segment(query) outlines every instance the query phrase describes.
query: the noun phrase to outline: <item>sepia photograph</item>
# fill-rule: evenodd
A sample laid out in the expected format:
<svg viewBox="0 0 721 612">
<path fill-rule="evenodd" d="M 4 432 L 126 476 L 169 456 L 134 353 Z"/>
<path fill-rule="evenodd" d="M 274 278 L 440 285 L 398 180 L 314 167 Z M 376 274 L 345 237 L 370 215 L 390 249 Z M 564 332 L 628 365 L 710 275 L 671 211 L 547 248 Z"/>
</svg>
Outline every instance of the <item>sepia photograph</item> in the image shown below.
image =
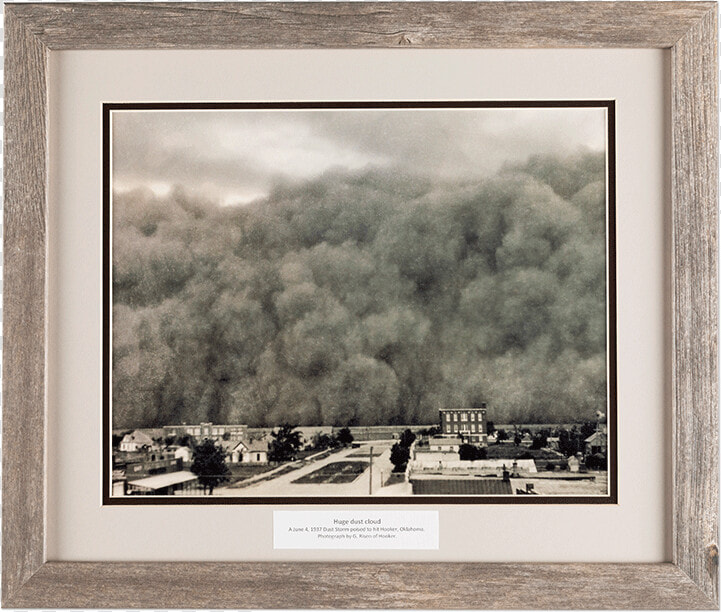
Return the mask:
<svg viewBox="0 0 721 612">
<path fill-rule="evenodd" d="M 103 504 L 182 503 L 616 503 L 615 154 L 613 101 L 533 101 L 202 103 L 105 103 L 103 109 L 104 185 L 104 315 Z"/>
</svg>

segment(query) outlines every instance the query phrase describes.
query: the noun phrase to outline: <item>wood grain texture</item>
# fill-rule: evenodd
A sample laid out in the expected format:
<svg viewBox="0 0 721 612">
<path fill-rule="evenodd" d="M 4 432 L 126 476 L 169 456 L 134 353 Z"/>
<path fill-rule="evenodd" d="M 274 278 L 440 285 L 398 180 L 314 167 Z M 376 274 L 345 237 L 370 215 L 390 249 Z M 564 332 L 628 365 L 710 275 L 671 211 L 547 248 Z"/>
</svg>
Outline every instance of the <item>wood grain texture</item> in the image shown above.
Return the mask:
<svg viewBox="0 0 721 612">
<path fill-rule="evenodd" d="M 671 47 L 707 12 L 713 3 L 679 2 L 556 2 L 552 3 L 504 2 L 500 3 L 444 2 L 430 5 L 426 2 L 282 3 L 203 3 L 54 4 L 52 11 L 41 5 L 13 5 L 13 12 L 52 49 L 141 48 L 311 48 L 376 47 L 461 48 L 492 47 Z"/>
<path fill-rule="evenodd" d="M 5 85 L 4 254 L 3 417 L 2 467 L 3 471 L 2 554 L 3 565 L 2 580 L 3 593 L 13 593 L 43 564 L 44 506 L 44 437 L 46 309 L 45 305 L 46 201 L 46 120 L 47 102 L 45 86 L 46 48 L 18 20 L 8 19 L 6 23 Z"/>
<path fill-rule="evenodd" d="M 718 416 L 716 299 L 717 114 L 716 2 L 370 3 L 118 4 L 6 4 L 5 244 L 3 438 L 3 603 L 5 607 L 230 608 L 663 608 L 667 609 L 718 608 Z M 45 309 L 47 138 L 46 58 L 48 49 L 400 47 L 436 48 L 531 47 L 673 47 L 672 109 L 673 341 L 674 479 L 673 564 L 259 564 L 44 563 L 44 505 Z"/>
<path fill-rule="evenodd" d="M 717 603 L 719 595 L 718 551 L 719 513 L 718 320 L 717 254 L 718 250 L 718 84 L 717 13 L 712 10 L 675 45 L 672 55 L 672 114 L 674 118 L 672 130 L 672 252 L 673 347 L 672 394 L 674 418 L 674 561 Z"/>
<path fill-rule="evenodd" d="M 618 609 L 710 609 L 713 605 L 685 574 L 671 564 L 560 564 L 332 563 L 176 563 L 144 563 L 122 564 L 90 563 L 48 563 L 36 574 L 12 603 L 16 607 L 55 608 L 60 601 L 65 608 L 243 608 L 265 609 L 300 608 L 372 609 L 387 608 L 438 609 Z"/>
</svg>

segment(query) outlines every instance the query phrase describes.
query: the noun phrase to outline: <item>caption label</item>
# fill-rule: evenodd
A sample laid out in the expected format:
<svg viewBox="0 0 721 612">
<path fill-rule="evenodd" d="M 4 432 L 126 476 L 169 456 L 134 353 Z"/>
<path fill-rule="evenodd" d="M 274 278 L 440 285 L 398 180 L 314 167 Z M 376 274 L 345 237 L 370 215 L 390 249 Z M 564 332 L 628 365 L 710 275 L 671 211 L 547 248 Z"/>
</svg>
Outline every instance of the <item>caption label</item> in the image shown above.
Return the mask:
<svg viewBox="0 0 721 612">
<path fill-rule="evenodd" d="M 274 511 L 274 549 L 383 549 L 428 550 L 439 549 L 439 520 L 438 511 Z"/>
</svg>

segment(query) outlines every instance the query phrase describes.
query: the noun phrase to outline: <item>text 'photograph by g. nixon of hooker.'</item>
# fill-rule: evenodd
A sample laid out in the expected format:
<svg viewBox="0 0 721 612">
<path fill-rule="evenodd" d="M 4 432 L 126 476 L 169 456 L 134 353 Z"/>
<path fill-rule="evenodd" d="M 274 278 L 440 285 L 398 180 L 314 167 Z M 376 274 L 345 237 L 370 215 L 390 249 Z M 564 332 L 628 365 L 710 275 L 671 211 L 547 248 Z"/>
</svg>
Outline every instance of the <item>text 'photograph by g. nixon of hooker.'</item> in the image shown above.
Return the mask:
<svg viewBox="0 0 721 612">
<path fill-rule="evenodd" d="M 104 333 L 103 498 L 104 504 L 393 503 L 616 503 L 615 174 L 614 101 L 526 101 L 215 103 L 109 102 L 103 105 L 104 233 Z"/>
</svg>

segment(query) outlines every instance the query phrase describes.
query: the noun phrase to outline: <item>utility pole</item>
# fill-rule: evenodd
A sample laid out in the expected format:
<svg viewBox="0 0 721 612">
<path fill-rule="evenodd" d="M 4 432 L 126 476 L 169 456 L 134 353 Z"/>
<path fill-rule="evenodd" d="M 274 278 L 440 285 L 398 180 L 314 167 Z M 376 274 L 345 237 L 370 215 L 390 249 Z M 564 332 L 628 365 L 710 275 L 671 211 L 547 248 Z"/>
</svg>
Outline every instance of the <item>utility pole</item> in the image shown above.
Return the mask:
<svg viewBox="0 0 721 612">
<path fill-rule="evenodd" d="M 373 446 L 370 446 L 369 457 L 369 496 L 373 495 L 372 494 L 372 488 L 373 466 Z"/>
</svg>

